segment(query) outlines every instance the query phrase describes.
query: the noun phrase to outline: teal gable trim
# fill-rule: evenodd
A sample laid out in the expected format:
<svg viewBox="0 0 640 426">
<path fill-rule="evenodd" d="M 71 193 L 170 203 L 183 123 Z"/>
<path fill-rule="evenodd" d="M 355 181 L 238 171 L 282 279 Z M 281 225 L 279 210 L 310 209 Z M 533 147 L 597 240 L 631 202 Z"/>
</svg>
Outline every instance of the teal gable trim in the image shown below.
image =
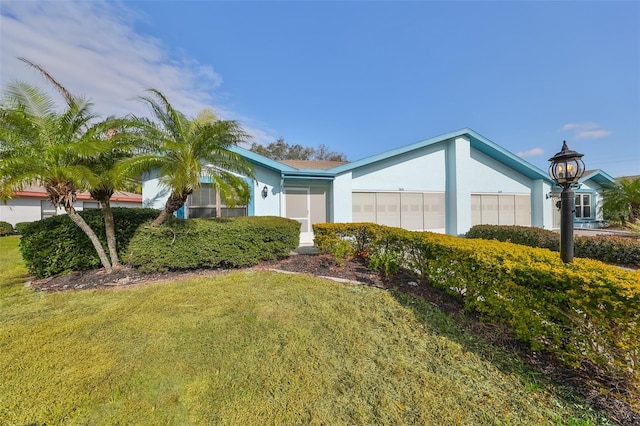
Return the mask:
<svg viewBox="0 0 640 426">
<path fill-rule="evenodd" d="M 533 180 L 540 179 L 549 183 L 553 182 L 550 176 L 545 172 L 488 139 L 476 132 L 470 129 L 466 129 L 467 134 L 471 142 L 471 147 L 493 158 L 509 167 L 519 173 Z"/>
<path fill-rule="evenodd" d="M 327 172 L 338 174 L 355 169 L 412 151 L 462 136 L 467 137 L 470 141 L 471 147 L 495 159 L 521 174 L 531 179 L 541 179 L 552 184 L 551 176 L 519 157 L 503 148 L 471 129 L 466 128 L 458 131 L 448 133 L 421 141 L 356 161 L 327 170 Z"/>
<path fill-rule="evenodd" d="M 617 180 L 605 172 L 600 169 L 598 169 L 584 175 L 579 179 L 578 183 L 585 183 L 590 180 L 605 188 L 609 186 L 617 184 Z M 553 182 L 553 190 L 557 192 L 562 190 L 562 188 Z"/>
<path fill-rule="evenodd" d="M 255 164 L 265 167 L 269 169 L 278 171 L 282 172 L 287 171 L 296 171 L 297 169 L 274 160 L 268 158 L 238 146 L 231 146 L 229 150 L 237 154 L 241 155 L 248 161 Z"/>
<path fill-rule="evenodd" d="M 587 174 L 583 175 L 583 176 L 579 181 L 579 183 L 585 182 L 588 180 L 592 180 L 601 186 L 607 186 L 616 184 L 617 180 L 606 173 L 599 169 Z"/>
</svg>

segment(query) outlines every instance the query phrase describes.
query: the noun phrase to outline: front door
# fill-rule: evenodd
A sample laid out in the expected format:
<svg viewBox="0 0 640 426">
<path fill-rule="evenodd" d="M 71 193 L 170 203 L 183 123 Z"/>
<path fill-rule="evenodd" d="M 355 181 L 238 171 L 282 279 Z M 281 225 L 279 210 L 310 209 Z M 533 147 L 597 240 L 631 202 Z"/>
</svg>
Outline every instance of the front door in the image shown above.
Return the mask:
<svg viewBox="0 0 640 426">
<path fill-rule="evenodd" d="M 312 245 L 314 237 L 312 227 L 313 224 L 326 222 L 326 192 L 324 188 L 308 187 L 284 187 L 284 213 L 285 217 L 296 220 L 301 223 L 300 234 L 300 245 Z"/>
</svg>

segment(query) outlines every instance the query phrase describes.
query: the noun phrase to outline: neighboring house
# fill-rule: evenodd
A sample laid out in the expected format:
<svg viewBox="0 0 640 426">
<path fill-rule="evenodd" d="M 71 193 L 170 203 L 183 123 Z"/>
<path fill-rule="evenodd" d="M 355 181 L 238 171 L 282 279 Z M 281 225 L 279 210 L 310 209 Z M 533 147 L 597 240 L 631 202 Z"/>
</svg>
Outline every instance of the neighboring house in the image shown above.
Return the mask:
<svg viewBox="0 0 640 426">
<path fill-rule="evenodd" d="M 44 188 L 39 186 L 32 186 L 23 189 L 25 190 L 15 192 L 13 198 L 4 203 L 0 203 L 0 221 L 10 222 L 13 225 L 20 222 L 30 222 L 35 221 L 59 214 L 67 214 L 63 209 L 57 209 L 49 202 Z M 142 196 L 137 194 L 117 191 L 111 198 L 111 207 L 142 207 Z M 78 194 L 74 207 L 77 211 L 99 208 L 99 203 L 91 198 L 88 193 L 84 192 Z"/>
<path fill-rule="evenodd" d="M 586 170 L 583 175 L 574 191 L 575 195 L 574 207 L 575 211 L 574 218 L 574 228 L 588 229 L 599 228 L 604 224 L 602 208 L 603 197 L 602 196 L 603 189 L 616 183 L 616 179 L 601 170 Z M 553 228 L 560 228 L 560 214 L 559 203 L 553 211 Z M 554 208 L 559 201 L 562 189 L 554 185 L 552 196 Z"/>
<path fill-rule="evenodd" d="M 245 215 L 290 217 L 301 222 L 301 244 L 313 243 L 312 224 L 326 222 L 371 222 L 413 230 L 424 230 L 455 235 L 464 234 L 475 224 L 497 224 L 532 226 L 552 229 L 555 207 L 551 196 L 554 184 L 548 174 L 472 130 L 464 129 L 391 150 L 357 161 L 347 163 L 286 161 L 278 162 L 239 147 L 232 148 L 253 164 L 256 178 L 249 204 L 245 207 L 231 209 L 221 203 L 219 195 L 204 179 L 201 189 L 189 197 L 179 217 L 203 217 Z M 150 175 L 143 181 L 143 206 L 162 208 L 169 192 L 162 188 L 156 176 Z M 601 172 L 594 172 L 582 180 L 581 193 L 595 194 L 609 176 Z M 581 199 L 583 203 L 592 203 L 593 208 L 590 212 L 581 204 L 581 215 L 589 214 L 595 220 L 597 197 Z"/>
</svg>

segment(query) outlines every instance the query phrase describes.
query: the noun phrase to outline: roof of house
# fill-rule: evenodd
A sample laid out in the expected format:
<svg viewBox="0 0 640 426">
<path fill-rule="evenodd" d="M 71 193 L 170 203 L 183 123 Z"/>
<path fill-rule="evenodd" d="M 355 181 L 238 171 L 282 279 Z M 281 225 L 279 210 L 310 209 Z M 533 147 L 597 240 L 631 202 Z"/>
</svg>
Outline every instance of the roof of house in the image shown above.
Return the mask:
<svg viewBox="0 0 640 426">
<path fill-rule="evenodd" d="M 279 162 L 297 169 L 301 169 L 326 170 L 337 167 L 341 165 L 348 164 L 348 162 L 344 161 L 336 161 L 314 160 L 280 160 Z"/>
<path fill-rule="evenodd" d="M 457 131 L 441 135 L 404 146 L 356 161 L 330 170 L 335 173 L 351 170 L 396 156 L 451 139 L 464 136 L 469 138 L 471 147 L 497 160 L 531 179 L 542 179 L 551 183 L 551 178 L 543 171 L 507 150 L 498 145 L 471 129 L 466 128 Z"/>
<path fill-rule="evenodd" d="M 45 198 L 49 197 L 43 186 L 36 185 L 32 184 L 24 187 L 21 191 L 14 191 L 14 197 Z M 142 203 L 142 195 L 123 191 L 115 191 L 110 200 L 117 202 L 123 202 Z M 76 194 L 78 200 L 93 200 L 88 192 L 80 192 Z"/>
<path fill-rule="evenodd" d="M 605 186 L 613 184 L 617 182 L 615 178 L 612 177 L 600 169 L 594 170 L 586 170 L 583 175 L 578 182 L 584 182 L 587 180 L 592 180 L 598 184 L 598 185 Z"/>
<path fill-rule="evenodd" d="M 472 148 L 498 161 L 530 179 L 541 179 L 553 185 L 551 177 L 544 171 L 478 133 L 470 128 L 465 128 L 460 130 L 444 134 L 407 145 L 351 162 L 336 162 L 333 167 L 329 164 L 310 161 L 306 162 L 292 161 L 276 161 L 255 153 L 246 149 L 235 146 L 231 148 L 234 152 L 241 154 L 249 161 L 279 172 L 283 178 L 294 179 L 331 179 L 340 174 L 365 166 L 458 137 L 465 137 L 469 139 Z M 616 180 L 600 170 L 594 170 L 589 175 L 585 174 L 582 179 L 591 179 L 600 184 L 605 184 Z"/>
</svg>

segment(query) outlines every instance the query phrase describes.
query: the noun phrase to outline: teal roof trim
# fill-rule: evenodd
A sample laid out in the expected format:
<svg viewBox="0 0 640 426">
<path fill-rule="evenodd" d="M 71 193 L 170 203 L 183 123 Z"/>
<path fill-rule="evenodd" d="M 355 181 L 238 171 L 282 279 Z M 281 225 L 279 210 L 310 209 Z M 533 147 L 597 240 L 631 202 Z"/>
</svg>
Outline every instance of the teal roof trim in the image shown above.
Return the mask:
<svg viewBox="0 0 640 426">
<path fill-rule="evenodd" d="M 471 147 L 493 158 L 531 179 L 541 179 L 549 183 L 553 182 L 549 175 L 521 158 L 503 148 L 471 129 L 466 128 L 460 130 L 448 133 L 421 141 L 372 156 L 327 170 L 334 174 L 338 174 L 349 171 L 419 149 L 455 138 L 462 136 L 468 137 L 470 141 Z"/>
<path fill-rule="evenodd" d="M 615 184 L 617 183 L 617 180 L 609 175 L 605 172 L 600 169 L 598 169 L 588 174 L 583 175 L 578 182 L 584 182 L 587 180 L 592 180 L 601 186 L 605 186 Z"/>
<path fill-rule="evenodd" d="M 506 165 L 512 169 L 529 178 L 534 180 L 541 179 L 549 183 L 553 183 L 552 179 L 548 174 L 537 167 L 500 146 L 476 132 L 470 129 L 465 129 L 461 131 L 463 135 L 466 134 L 470 139 L 471 147 L 489 156 Z"/>
<path fill-rule="evenodd" d="M 336 174 L 334 173 L 323 170 L 311 169 L 298 169 L 268 158 L 243 148 L 236 146 L 232 146 L 230 150 L 245 157 L 251 163 L 279 172 L 283 179 L 305 179 L 328 180 L 333 180 Z"/>
<path fill-rule="evenodd" d="M 291 171 L 293 172 L 298 170 L 287 165 L 263 156 L 241 147 L 233 145 L 229 149 L 229 150 L 236 153 L 241 155 L 250 162 L 279 172 Z"/>
</svg>

